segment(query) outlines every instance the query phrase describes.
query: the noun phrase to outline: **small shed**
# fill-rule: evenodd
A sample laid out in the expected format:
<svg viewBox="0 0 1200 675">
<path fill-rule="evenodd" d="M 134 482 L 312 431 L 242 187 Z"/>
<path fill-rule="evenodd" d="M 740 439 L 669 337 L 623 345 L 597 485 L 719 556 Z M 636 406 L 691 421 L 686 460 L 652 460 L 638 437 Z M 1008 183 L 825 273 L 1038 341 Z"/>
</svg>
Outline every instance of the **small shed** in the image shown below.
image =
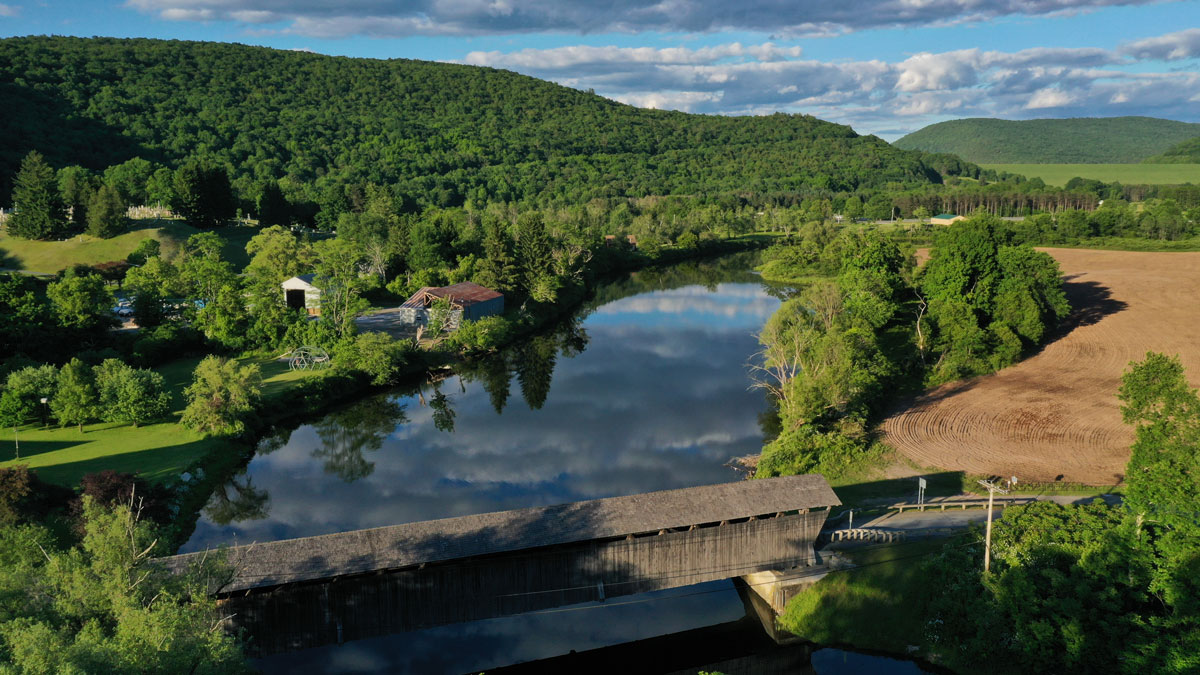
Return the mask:
<svg viewBox="0 0 1200 675">
<path fill-rule="evenodd" d="M 503 295 L 497 291 L 469 282 L 463 282 L 444 287 L 423 287 L 411 296 L 400 308 L 405 309 L 427 309 L 438 299 L 449 299 L 452 310 L 461 310 L 463 319 L 472 320 L 503 313 L 504 305 Z"/>
<path fill-rule="evenodd" d="M 311 316 L 319 316 L 321 303 L 321 289 L 313 285 L 316 274 L 307 274 L 286 279 L 281 285 L 284 290 L 286 305 L 292 309 L 303 309 Z"/>
<path fill-rule="evenodd" d="M 930 218 L 930 223 L 934 225 L 949 225 L 961 220 L 965 220 L 964 216 L 952 214 L 939 214 Z"/>
</svg>

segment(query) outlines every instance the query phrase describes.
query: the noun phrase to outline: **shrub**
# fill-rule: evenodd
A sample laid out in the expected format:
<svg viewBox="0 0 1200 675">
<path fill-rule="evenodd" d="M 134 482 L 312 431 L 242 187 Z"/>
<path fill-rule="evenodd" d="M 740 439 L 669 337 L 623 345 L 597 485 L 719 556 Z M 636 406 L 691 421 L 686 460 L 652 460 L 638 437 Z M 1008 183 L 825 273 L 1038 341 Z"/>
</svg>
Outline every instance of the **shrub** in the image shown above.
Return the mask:
<svg viewBox="0 0 1200 675">
<path fill-rule="evenodd" d="M 510 331 L 509 321 L 500 316 L 491 316 L 472 321 L 462 321 L 459 328 L 450 338 L 451 344 L 467 352 L 475 352 L 494 351 L 507 341 Z"/>
<path fill-rule="evenodd" d="M 408 347 L 406 342 L 397 341 L 387 334 L 378 332 L 367 332 L 358 335 L 352 340 L 346 342 L 338 355 L 336 361 L 339 367 L 360 371 L 368 375 L 373 385 L 382 385 L 391 384 L 395 382 L 407 360 Z"/>
<path fill-rule="evenodd" d="M 67 503 L 74 493 L 66 488 L 42 482 L 34 471 L 23 465 L 0 468 L 0 526 L 39 520 L 56 506 Z"/>
<path fill-rule="evenodd" d="M 167 504 L 168 496 L 163 488 L 149 483 L 132 474 L 107 470 L 84 475 L 80 482 L 80 494 L 71 504 L 71 514 L 79 518 L 83 513 L 84 498 L 89 497 L 97 504 L 110 507 L 117 506 L 129 506 L 132 500 L 135 513 L 140 507 L 143 516 L 160 523 L 166 523 L 171 519 Z"/>
</svg>

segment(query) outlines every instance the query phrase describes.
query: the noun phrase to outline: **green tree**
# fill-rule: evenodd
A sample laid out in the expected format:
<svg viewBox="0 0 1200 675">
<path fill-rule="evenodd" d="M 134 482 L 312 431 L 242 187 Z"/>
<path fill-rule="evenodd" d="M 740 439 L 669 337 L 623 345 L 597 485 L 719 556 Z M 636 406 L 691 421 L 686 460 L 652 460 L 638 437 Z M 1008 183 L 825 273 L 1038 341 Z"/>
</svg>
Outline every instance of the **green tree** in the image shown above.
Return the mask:
<svg viewBox="0 0 1200 675">
<path fill-rule="evenodd" d="M 371 331 L 356 335 L 353 342 L 346 346 L 337 356 L 337 365 L 366 373 L 371 379 L 371 383 L 378 386 L 394 384 L 406 362 L 407 350 L 405 343 L 396 340 L 386 333 Z"/>
<path fill-rule="evenodd" d="M 537 302 L 550 303 L 556 300 L 559 287 L 559 279 L 553 275 L 553 245 L 541 214 L 537 212 L 527 212 L 518 217 L 515 252 L 521 286 L 526 295 Z"/>
<path fill-rule="evenodd" d="M 24 159 L 14 181 L 13 200 L 14 211 L 7 220 L 6 228 L 12 236 L 28 239 L 45 239 L 62 233 L 65 225 L 65 207 L 61 199 L 54 170 L 47 164 L 39 153 L 31 151 Z"/>
<path fill-rule="evenodd" d="M 116 188 L 103 183 L 92 195 L 88 203 L 87 214 L 87 221 L 88 233 L 98 238 L 110 238 L 124 232 L 127 227 L 127 208 Z"/>
<path fill-rule="evenodd" d="M 350 242 L 342 239 L 330 239 L 313 244 L 317 274 L 313 282 L 321 291 L 321 321 L 329 323 L 340 337 L 353 334 L 355 318 L 369 307 L 369 303 L 361 297 L 363 282 L 359 274 L 362 257 L 361 251 Z"/>
<path fill-rule="evenodd" d="M 269 180 L 262 183 L 255 199 L 256 211 L 260 225 L 266 226 L 275 225 L 285 226 L 291 223 L 291 207 L 280 188 L 278 182 L 274 180 Z"/>
<path fill-rule="evenodd" d="M 79 230 L 87 227 L 90 204 L 97 186 L 97 181 L 90 171 L 82 167 L 76 166 L 67 166 L 58 171 L 58 181 L 59 191 L 65 208 L 69 211 L 72 225 Z"/>
<path fill-rule="evenodd" d="M 253 279 L 275 286 L 276 295 L 282 294 L 277 285 L 290 277 L 306 272 L 311 265 L 313 259 L 311 247 L 307 243 L 300 240 L 290 231 L 280 226 L 271 226 L 264 229 L 250 239 L 246 246 L 246 251 L 252 257 L 246 269 L 246 274 Z"/>
<path fill-rule="evenodd" d="M 135 250 L 129 254 L 126 259 L 131 265 L 140 266 L 144 264 L 150 258 L 159 257 L 161 250 L 161 245 L 158 240 L 151 238 L 146 238 L 141 240 Z"/>
<path fill-rule="evenodd" d="M 198 312 L 195 321 L 196 328 L 203 332 L 205 337 L 229 349 L 236 349 L 242 347 L 246 341 L 248 326 L 248 315 L 246 307 L 246 297 L 237 282 L 225 285 L 218 290 L 215 298 L 207 302 Z"/>
<path fill-rule="evenodd" d="M 230 264 L 222 259 L 222 253 L 225 243 L 224 239 L 212 232 L 203 232 L 189 237 L 184 248 L 184 258 L 179 267 L 181 281 L 187 297 L 201 300 L 206 303 L 214 301 L 220 290 L 225 287 L 236 285 L 237 278 Z"/>
<path fill-rule="evenodd" d="M 929 345 L 937 356 L 937 364 L 930 374 L 930 383 L 937 383 L 986 372 L 1013 363 L 1024 350 L 1043 341 L 1052 326 L 1069 311 L 1061 286 L 1062 280 L 1057 264 L 1049 255 L 1024 246 L 1005 246 L 1001 221 L 988 215 L 975 215 L 942 231 L 929 262 L 922 271 L 918 284 L 929 311 L 918 327 L 924 339 L 930 331 L 933 338 L 919 340 L 922 346 Z"/>
<path fill-rule="evenodd" d="M 139 157 L 135 157 L 122 163 L 110 166 L 103 172 L 104 183 L 112 186 L 118 191 L 121 201 L 126 204 L 139 205 L 147 204 L 149 200 L 147 192 L 147 187 L 155 171 L 155 165 L 148 161 Z"/>
<path fill-rule="evenodd" d="M 514 255 L 512 239 L 509 235 L 505 223 L 499 219 L 491 216 L 485 216 L 484 223 L 483 256 L 478 263 L 475 281 L 483 286 L 505 293 L 515 290 L 517 285 L 518 269 Z"/>
<path fill-rule="evenodd" d="M 0 650 L 13 673 L 53 672 L 57 673 L 116 672 L 219 674 L 249 671 L 237 641 L 221 629 L 221 615 L 208 589 L 229 578 L 230 570 L 217 555 L 177 575 L 165 571 L 154 558 L 168 552 L 163 545 L 165 538 L 126 504 L 108 510 L 86 497 L 83 501 L 83 540 L 75 550 L 59 551 L 50 533 L 36 526 L 0 527 Z"/>
<path fill-rule="evenodd" d="M 73 358 L 58 373 L 57 387 L 49 404 L 52 412 L 61 425 L 76 424 L 82 434 L 84 424 L 98 417 L 100 412 L 99 401 L 90 367 L 77 358 Z"/>
<path fill-rule="evenodd" d="M 47 288 L 47 296 L 60 323 L 64 326 L 85 329 L 103 328 L 111 325 L 113 320 L 111 314 L 114 302 L 112 294 L 101 277 L 95 274 L 79 275 L 69 274 L 60 280 L 49 284 Z"/>
<path fill-rule="evenodd" d="M 236 209 L 236 205 L 228 175 L 224 168 L 204 161 L 193 159 L 185 162 L 177 169 L 174 176 L 172 209 L 179 213 L 189 224 L 199 228 L 208 228 L 215 227 L 233 216 Z"/>
<path fill-rule="evenodd" d="M 245 431 L 245 418 L 254 408 L 261 396 L 261 373 L 257 364 L 240 365 L 238 361 L 217 356 L 207 356 L 195 368 L 193 383 L 185 389 L 188 404 L 183 413 L 181 421 L 185 426 L 202 433 L 212 435 L 234 435 Z"/>
<path fill-rule="evenodd" d="M 116 359 L 107 359 L 95 368 L 96 386 L 104 421 L 132 424 L 135 428 L 139 425 L 164 417 L 170 410 L 171 396 L 165 389 L 165 382 L 161 375 L 149 370 L 135 369 Z"/>
<path fill-rule="evenodd" d="M 1177 568 L 1184 557 L 1200 551 L 1200 529 L 1195 516 L 1200 512 L 1200 457 L 1196 454 L 1200 443 L 1200 398 L 1188 382 L 1180 359 L 1150 352 L 1143 361 L 1133 363 L 1123 377 L 1119 395 L 1123 420 L 1135 427 L 1136 436 L 1126 474 L 1127 490 L 1125 502 L 1141 522 L 1148 520 L 1158 524 L 1160 532 L 1157 542 L 1168 560 L 1167 569 Z"/>
</svg>

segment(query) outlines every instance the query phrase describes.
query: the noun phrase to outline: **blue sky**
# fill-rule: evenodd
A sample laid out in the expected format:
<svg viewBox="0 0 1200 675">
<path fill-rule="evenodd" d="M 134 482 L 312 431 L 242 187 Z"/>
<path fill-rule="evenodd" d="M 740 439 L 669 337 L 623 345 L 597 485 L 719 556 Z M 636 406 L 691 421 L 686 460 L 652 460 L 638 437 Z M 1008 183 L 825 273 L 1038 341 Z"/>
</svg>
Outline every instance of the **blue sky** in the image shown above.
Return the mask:
<svg viewBox="0 0 1200 675">
<path fill-rule="evenodd" d="M 235 42 L 345 56 L 442 60 L 504 68 L 601 94 L 630 104 L 716 114 L 763 114 L 779 111 L 811 114 L 890 139 L 938 120 L 978 116 L 1024 119 L 1039 117 L 1145 115 L 1200 122 L 1200 2 L 1131 0 L 528 0 L 342 0 L 177 0 L 73 1 L 3 0 L 0 4 L 0 35 L 40 34 L 162 38 Z"/>
</svg>

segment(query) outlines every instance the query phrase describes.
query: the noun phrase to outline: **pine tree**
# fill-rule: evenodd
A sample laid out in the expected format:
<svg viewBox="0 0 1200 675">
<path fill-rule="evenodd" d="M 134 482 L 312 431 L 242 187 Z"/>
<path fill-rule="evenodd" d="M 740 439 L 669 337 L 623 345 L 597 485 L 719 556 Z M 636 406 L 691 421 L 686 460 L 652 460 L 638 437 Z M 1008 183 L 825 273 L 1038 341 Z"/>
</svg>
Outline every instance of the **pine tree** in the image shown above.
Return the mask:
<svg viewBox="0 0 1200 675">
<path fill-rule="evenodd" d="M 527 213 L 518 218 L 517 229 L 516 255 L 520 270 L 520 282 L 528 296 L 538 302 L 552 302 L 557 298 L 558 280 L 552 271 L 552 243 L 540 213 Z"/>
<path fill-rule="evenodd" d="M 82 167 L 76 166 L 68 166 L 58 171 L 58 186 L 64 204 L 70 211 L 70 217 L 72 225 L 79 229 L 86 228 L 89 204 L 95 192 L 95 181 L 90 171 Z"/>
<path fill-rule="evenodd" d="M 90 367 L 77 358 L 73 359 L 61 369 L 58 375 L 58 386 L 49 404 L 51 410 L 61 425 L 77 424 L 81 434 L 85 423 L 99 416 L 99 402 Z"/>
<path fill-rule="evenodd" d="M 510 292 L 516 288 L 517 267 L 513 252 L 513 244 L 503 224 L 498 219 L 490 218 L 484 223 L 485 231 L 483 244 L 484 256 L 478 264 L 477 282 L 486 287 L 503 292 Z"/>
<path fill-rule="evenodd" d="M 12 236 L 28 239 L 45 239 L 61 232 L 65 226 L 65 209 L 59 193 L 55 172 L 36 151 L 31 151 L 24 159 L 15 179 L 13 194 L 14 211 L 8 220 L 7 229 Z"/>
<path fill-rule="evenodd" d="M 117 189 L 105 183 L 93 194 L 88 204 L 87 213 L 88 233 L 99 238 L 110 238 L 123 232 L 126 228 L 126 207 Z"/>
<path fill-rule="evenodd" d="M 234 215 L 236 206 L 227 172 L 224 168 L 207 164 L 196 160 L 190 160 L 177 169 L 174 176 L 172 208 L 180 214 L 190 225 L 200 228 L 214 227 Z"/>
</svg>

